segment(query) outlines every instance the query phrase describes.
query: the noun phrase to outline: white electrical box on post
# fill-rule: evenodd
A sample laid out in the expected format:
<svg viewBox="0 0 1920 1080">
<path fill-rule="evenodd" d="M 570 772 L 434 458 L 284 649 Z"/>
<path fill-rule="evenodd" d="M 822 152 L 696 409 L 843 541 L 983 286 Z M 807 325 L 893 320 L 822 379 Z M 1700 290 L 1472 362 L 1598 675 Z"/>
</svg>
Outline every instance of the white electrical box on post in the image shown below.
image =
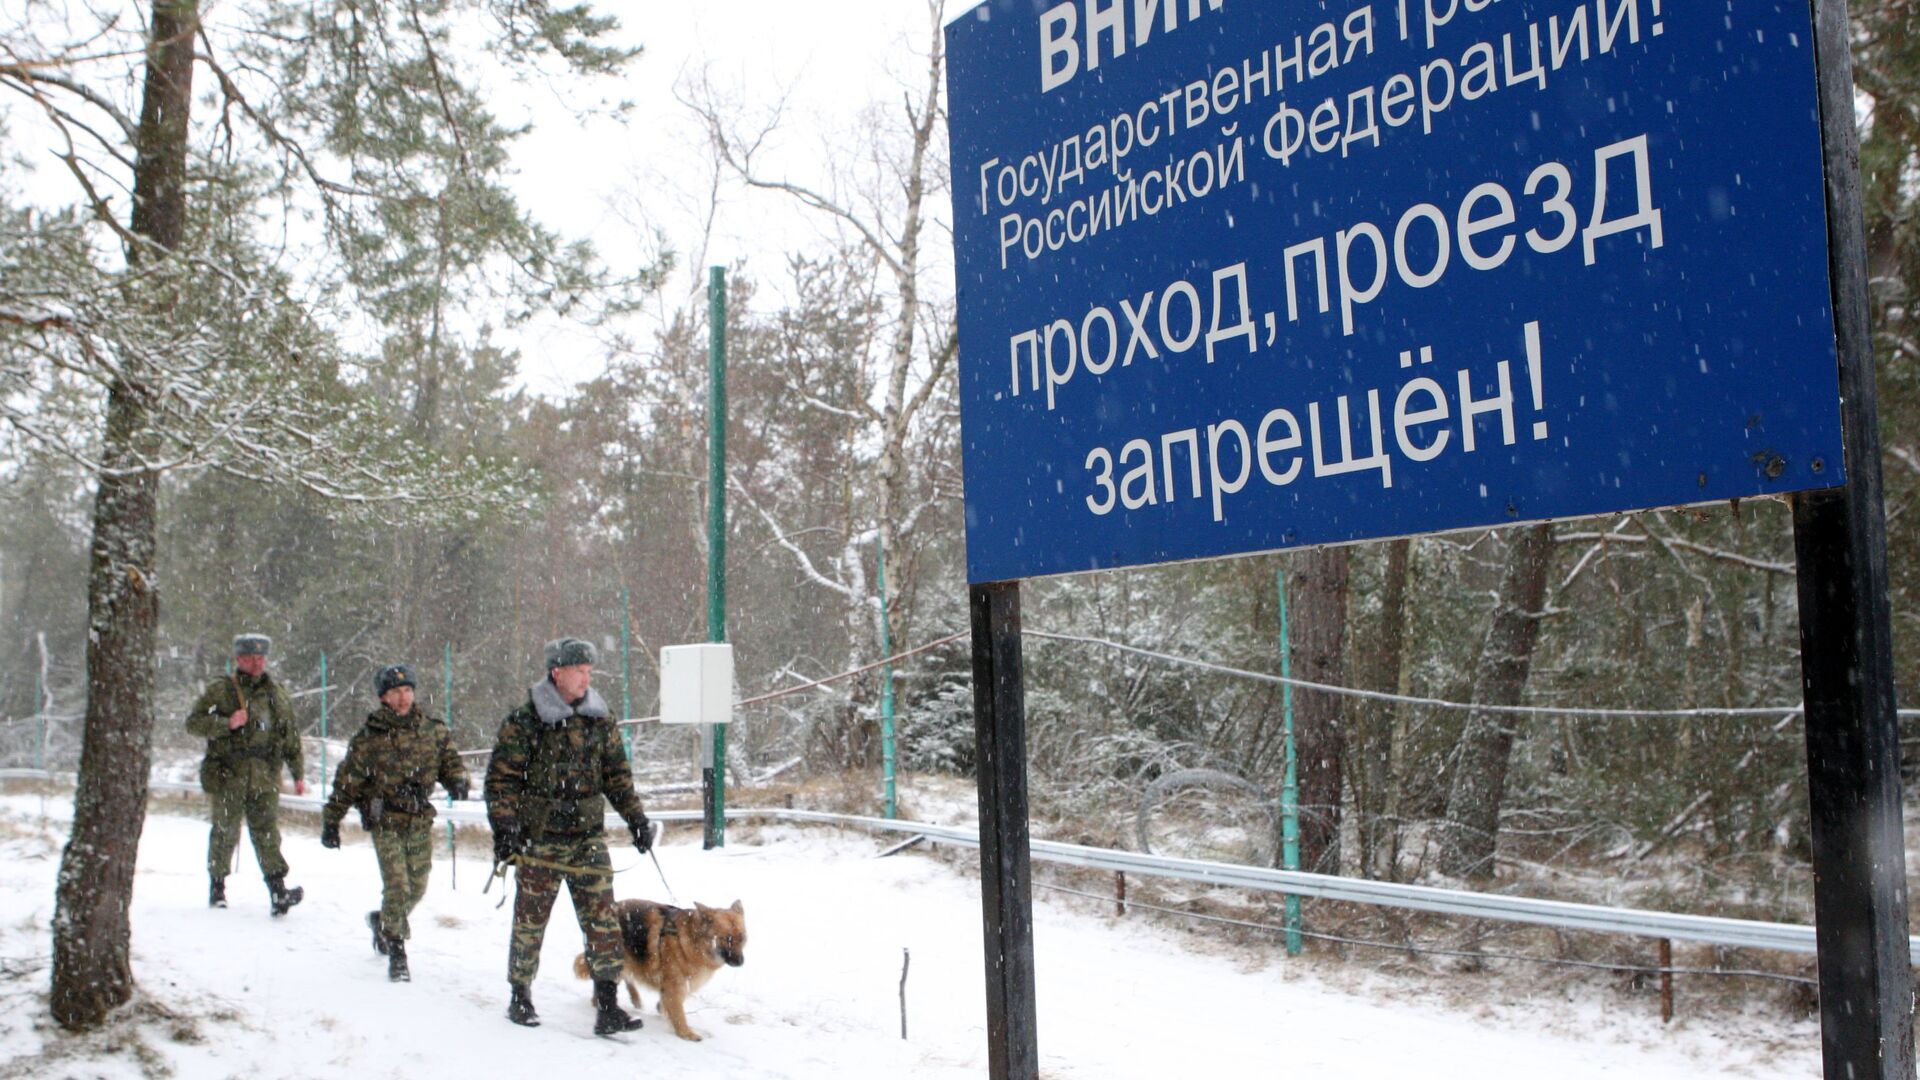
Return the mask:
<svg viewBox="0 0 1920 1080">
<path fill-rule="evenodd" d="M 734 696 L 734 670 L 732 646 L 723 642 L 664 647 L 661 652 L 661 723 L 666 724 L 725 724 L 730 720 Z"/>
</svg>

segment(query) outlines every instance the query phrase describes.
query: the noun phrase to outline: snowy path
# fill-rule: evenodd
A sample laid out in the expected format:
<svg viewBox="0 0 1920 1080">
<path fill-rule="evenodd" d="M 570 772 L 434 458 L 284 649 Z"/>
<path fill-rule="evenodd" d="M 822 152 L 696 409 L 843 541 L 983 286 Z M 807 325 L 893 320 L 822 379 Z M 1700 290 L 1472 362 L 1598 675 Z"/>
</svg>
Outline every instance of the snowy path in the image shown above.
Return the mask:
<svg viewBox="0 0 1920 1080">
<path fill-rule="evenodd" d="M 746 966 L 722 971 L 692 1002 L 690 1019 L 707 1041 L 683 1043 L 655 1013 L 624 1045 L 592 1038 L 587 988 L 569 970 L 581 940 L 565 900 L 556 908 L 534 994 L 546 1025 L 530 1031 L 503 1020 L 508 912 L 481 895 L 482 861 L 463 851 L 457 890 L 451 889 L 444 854 L 414 923 L 413 984 L 389 985 L 360 920 L 378 902 L 373 850 L 351 823 L 343 851 L 325 852 L 310 833 L 288 828 L 285 850 L 308 900 L 285 920 L 272 920 L 249 851 L 229 885 L 232 909 L 205 908 L 204 824 L 179 812 L 150 815 L 143 840 L 134 911 L 135 971 L 146 993 L 201 1020 L 198 1042 L 177 1042 L 164 1022 L 145 1026 L 141 1042 L 180 1077 L 454 1078 L 629 1075 L 827 1080 L 976 1077 L 986 1073 L 977 885 L 937 860 L 911 854 L 880 860 L 869 836 L 780 827 L 732 838 L 724 851 L 701 852 L 692 829 L 669 834 L 660 858 L 682 903 L 744 901 L 750 933 Z M 1641 1010 L 1593 1005 L 1461 1010 L 1396 1005 L 1328 987 L 1300 966 L 1193 951 L 1183 934 L 1075 910 L 1042 899 L 1036 912 L 1042 1070 L 1051 1080 L 1215 1076 L 1563 1078 L 1804 1077 L 1817 1073 L 1817 1047 L 1797 1047 L 1785 1055 L 1729 1044 L 1704 1028 L 1664 1030 Z M 68 808 L 56 800 L 0 797 L 0 965 L 33 973 L 0 981 L 0 1076 L 143 1076 L 133 1054 L 50 1034 L 45 1017 L 45 968 L 54 876 Z M 659 896 L 650 863 L 617 847 L 618 891 Z M 910 1042 L 898 1038 L 901 947 L 911 948 Z"/>
</svg>

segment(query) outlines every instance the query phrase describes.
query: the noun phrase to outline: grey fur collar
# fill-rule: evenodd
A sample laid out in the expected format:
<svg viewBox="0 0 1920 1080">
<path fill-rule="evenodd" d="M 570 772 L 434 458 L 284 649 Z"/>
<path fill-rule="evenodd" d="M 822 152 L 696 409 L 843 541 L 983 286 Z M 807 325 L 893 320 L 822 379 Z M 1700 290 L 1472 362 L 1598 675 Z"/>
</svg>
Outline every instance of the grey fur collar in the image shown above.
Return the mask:
<svg viewBox="0 0 1920 1080">
<path fill-rule="evenodd" d="M 564 724 L 568 718 L 576 714 L 595 719 L 605 719 L 611 714 L 598 692 L 589 687 L 585 699 L 576 708 L 563 701 L 551 680 L 543 680 L 531 688 L 531 701 L 541 722 L 548 727 L 558 727 Z"/>
</svg>

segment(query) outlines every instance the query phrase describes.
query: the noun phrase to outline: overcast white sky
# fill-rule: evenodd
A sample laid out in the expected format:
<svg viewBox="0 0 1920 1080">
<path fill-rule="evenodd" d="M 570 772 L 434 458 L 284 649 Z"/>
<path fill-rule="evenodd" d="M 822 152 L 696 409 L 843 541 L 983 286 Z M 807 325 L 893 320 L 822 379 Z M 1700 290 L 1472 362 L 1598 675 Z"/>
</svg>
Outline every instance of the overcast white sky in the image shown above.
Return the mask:
<svg viewBox="0 0 1920 1080">
<path fill-rule="evenodd" d="M 629 217 L 635 198 L 683 260 L 671 290 L 683 296 L 694 276 L 704 282 L 706 265 L 745 262 L 775 275 L 787 250 L 817 242 L 824 224 L 784 198 L 729 189 L 716 225 L 713 243 L 701 265 L 689 265 L 699 241 L 698 215 L 704 206 L 708 168 L 694 117 L 673 97 L 676 82 L 701 71 L 750 106 L 764 108 L 785 97 L 784 121 L 771 158 L 787 178 L 810 181 L 824 174 L 826 142 L 858 127 L 861 111 L 874 101 L 899 102 L 901 86 L 923 81 L 929 26 L 920 0 L 704 0 L 669 4 L 648 1 L 599 4 L 620 16 L 627 40 L 647 49 L 619 94 L 636 103 L 627 124 L 598 121 L 581 127 L 545 88 L 529 87 L 498 102 L 503 119 L 530 119 L 537 125 L 516 153 L 522 198 L 540 219 L 568 234 L 590 236 L 608 257 L 640 258 L 644 250 Z M 524 378 L 535 392 L 551 395 L 601 370 L 594 342 L 581 332 L 551 325 L 540 328 L 537 340 L 522 340 Z M 950 12 L 967 5 L 949 0 Z"/>
<path fill-rule="evenodd" d="M 621 43 L 645 46 L 622 85 L 604 82 L 586 89 L 535 82 L 501 85 L 491 103 L 503 122 L 534 124 L 515 149 L 516 186 L 525 207 L 539 220 L 568 237 L 590 237 L 613 266 L 629 270 L 650 262 L 653 250 L 642 224 L 661 230 L 681 261 L 670 295 L 683 298 L 694 281 L 705 282 L 706 265 L 740 263 L 771 287 L 788 251 L 818 243 L 824 224 L 782 197 L 728 188 L 705 259 L 699 249 L 709 173 L 698 124 L 673 95 L 677 82 L 701 72 L 747 107 L 765 109 L 785 99 L 782 126 L 765 159 L 785 178 L 812 183 L 826 174 L 825 143 L 858 129 L 861 111 L 877 100 L 898 106 L 901 86 L 923 84 L 929 25 L 923 0 L 598 0 L 595 7 L 622 20 Z M 555 397 L 603 370 L 603 344 L 582 328 L 547 321 L 495 339 L 521 347 L 523 380 L 536 393 Z M 29 154 L 37 168 L 25 181 L 25 195 L 60 204 L 74 198 L 67 175 L 42 154 Z M 67 8 L 0 0 L 0 23 L 58 20 Z M 602 99 L 628 99 L 635 105 L 626 122 L 578 121 L 576 113 Z M 32 110 L 10 108 L 14 136 L 33 142 L 37 120 Z M 122 26 L 141 25 L 131 0 L 109 0 L 94 7 L 129 4 Z M 87 4 L 73 5 L 75 27 L 95 25 Z M 223 15 L 224 0 L 203 0 L 203 11 L 215 22 Z M 970 6 L 973 0 L 947 0 L 950 12 Z M 562 93 L 583 93 L 581 100 L 562 101 Z"/>
</svg>

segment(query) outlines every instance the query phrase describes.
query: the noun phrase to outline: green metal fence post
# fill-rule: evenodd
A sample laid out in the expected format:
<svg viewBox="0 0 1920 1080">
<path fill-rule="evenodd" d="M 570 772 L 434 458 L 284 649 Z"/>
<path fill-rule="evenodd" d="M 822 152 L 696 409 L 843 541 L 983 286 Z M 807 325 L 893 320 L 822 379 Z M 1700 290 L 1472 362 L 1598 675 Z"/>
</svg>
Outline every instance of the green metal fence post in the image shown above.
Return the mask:
<svg viewBox="0 0 1920 1080">
<path fill-rule="evenodd" d="M 1284 772 L 1282 796 L 1283 869 L 1298 871 L 1300 867 L 1297 774 L 1297 760 L 1294 736 L 1293 688 L 1290 682 L 1282 686 L 1284 748 Z M 1282 678 L 1291 678 L 1290 643 L 1287 603 L 1286 572 L 1283 567 L 1276 574 L 1279 618 L 1279 638 Z M 1302 950 L 1300 897 L 1296 894 L 1286 894 L 1285 900 L 1286 947 L 1289 955 L 1298 955 Z"/>
<path fill-rule="evenodd" d="M 890 820 L 897 817 L 896 779 L 897 755 L 895 717 L 894 676 L 892 663 L 888 662 L 882 670 L 882 712 L 884 799 L 884 817 Z M 891 640 L 885 572 L 885 552 L 883 544 L 877 544 L 878 556 L 878 585 L 883 657 L 891 657 L 893 653 Z"/>
<path fill-rule="evenodd" d="M 710 342 L 708 564 L 707 586 L 708 606 L 708 640 L 714 643 L 726 642 L 726 591 L 725 568 L 726 530 L 726 327 L 726 288 L 725 267 L 710 267 L 709 296 Z M 702 783 L 706 794 L 704 848 L 724 847 L 725 821 L 726 724 L 711 725 L 711 762 Z"/>
</svg>

